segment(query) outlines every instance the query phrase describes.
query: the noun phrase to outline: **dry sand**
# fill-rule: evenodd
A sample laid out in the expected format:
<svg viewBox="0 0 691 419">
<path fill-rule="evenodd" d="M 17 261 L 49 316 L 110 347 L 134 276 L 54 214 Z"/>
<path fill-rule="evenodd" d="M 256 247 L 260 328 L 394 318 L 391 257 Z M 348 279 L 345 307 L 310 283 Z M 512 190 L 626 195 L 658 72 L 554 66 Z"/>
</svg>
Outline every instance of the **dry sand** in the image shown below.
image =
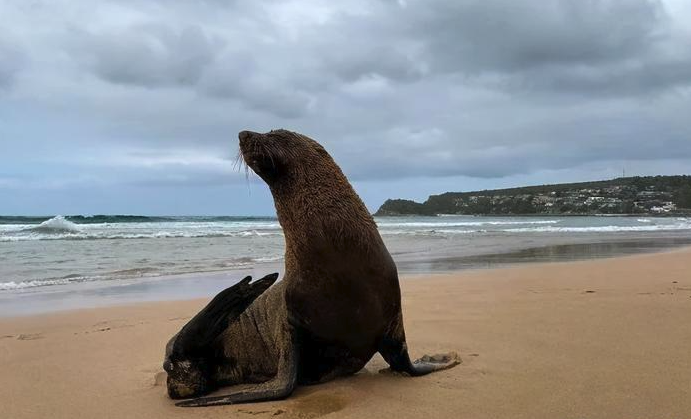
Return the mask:
<svg viewBox="0 0 691 419">
<path fill-rule="evenodd" d="M 286 401 L 195 409 L 176 408 L 166 396 L 159 373 L 164 344 L 206 301 L 169 302 L 75 311 L 56 314 L 0 320 L 0 418 L 199 418 L 262 417 L 445 418 L 655 419 L 691 417 L 691 249 L 674 252 L 595 261 L 530 266 L 403 280 L 404 312 L 409 344 L 414 355 L 455 349 L 463 357 L 463 364 L 451 370 L 416 379 L 377 372 L 386 365 L 377 355 L 359 375 L 316 386 L 301 387 Z"/>
</svg>

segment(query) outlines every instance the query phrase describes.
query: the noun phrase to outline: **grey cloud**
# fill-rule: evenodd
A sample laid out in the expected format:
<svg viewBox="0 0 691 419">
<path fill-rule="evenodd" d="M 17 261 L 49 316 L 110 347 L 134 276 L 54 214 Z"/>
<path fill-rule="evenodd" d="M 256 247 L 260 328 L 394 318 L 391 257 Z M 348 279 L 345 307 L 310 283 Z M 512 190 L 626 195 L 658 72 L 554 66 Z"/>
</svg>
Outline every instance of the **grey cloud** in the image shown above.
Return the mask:
<svg viewBox="0 0 691 419">
<path fill-rule="evenodd" d="M 76 134 L 72 144 L 92 143 L 94 149 L 137 145 L 164 156 L 167 151 L 192 149 L 226 158 L 236 150 L 239 129 L 265 130 L 282 127 L 303 132 L 324 143 L 351 177 L 362 180 L 425 176 L 503 177 L 579 166 L 593 162 L 645 159 L 691 158 L 688 123 L 691 50 L 688 37 L 671 23 L 689 26 L 688 17 L 670 15 L 661 1 L 567 0 L 519 2 L 508 0 L 316 2 L 307 7 L 287 2 L 127 2 L 117 3 L 118 13 L 98 14 L 87 25 L 60 14 L 56 5 L 54 22 L 47 18 L 45 31 L 30 31 L 31 16 L 19 13 L 6 21 L 31 49 L 29 61 L 16 97 L 36 114 L 60 108 L 60 124 L 44 124 L 45 135 L 53 129 Z M 203 162 L 165 164 L 149 168 L 106 168 L 129 182 L 157 185 L 229 182 L 223 163 L 211 170 Z M 97 3 L 71 0 L 85 10 L 98 9 Z M 66 150 L 64 159 L 75 158 Z"/>
<path fill-rule="evenodd" d="M 483 84 L 489 79 L 490 88 L 572 94 L 583 90 L 587 94 L 645 94 L 653 90 L 668 89 L 691 83 L 691 72 L 683 71 L 691 65 L 691 44 L 683 35 L 671 33 L 670 18 L 659 0 L 632 1 L 621 0 L 593 1 L 518 2 L 503 0 L 463 1 L 408 1 L 404 7 L 395 2 L 382 2 L 369 14 L 339 15 L 326 27 L 312 27 L 304 33 L 305 42 L 295 59 L 317 59 L 315 77 L 323 79 L 332 73 L 345 82 L 352 82 L 369 75 L 380 75 L 396 83 L 412 83 L 444 74 L 453 74 L 465 77 L 469 83 Z M 333 83 L 322 83 L 322 89 L 332 87 Z"/>
<path fill-rule="evenodd" d="M 403 8 L 401 13 L 410 16 L 412 28 L 417 29 L 416 34 L 427 38 L 431 60 L 444 70 L 513 72 L 545 65 L 584 64 L 606 63 L 635 56 L 652 47 L 657 37 L 664 35 L 666 21 L 661 3 L 655 0 L 629 1 L 625 0 L 585 1 L 560 0 L 547 2 L 520 2 L 501 0 L 482 1 L 436 2 L 431 7 L 415 2 L 416 7 Z"/>
<path fill-rule="evenodd" d="M 226 7 L 229 29 L 210 36 L 197 27 L 172 28 L 161 24 L 149 24 L 93 35 L 87 43 L 91 68 L 101 77 L 112 82 L 145 85 L 181 85 L 213 97 L 239 101 L 251 109 L 290 119 L 306 116 L 321 96 L 337 93 L 341 86 L 374 75 L 382 76 L 395 84 L 414 83 L 447 74 L 465 77 L 465 83 L 486 84 L 492 89 L 516 91 L 596 95 L 637 94 L 689 84 L 691 77 L 684 69 L 691 64 L 691 55 L 680 45 L 677 51 L 667 51 L 670 40 L 669 19 L 660 1 L 646 0 L 633 2 L 624 0 L 531 2 L 499 0 L 451 2 L 437 0 L 429 2 L 410 1 L 403 7 L 395 2 L 372 2 L 368 13 L 336 13 L 326 24 L 305 22 L 293 36 L 287 36 L 284 28 L 272 21 L 262 8 L 236 4 Z"/>
<path fill-rule="evenodd" d="M 78 54 L 82 54 L 81 59 L 88 63 L 97 76 L 114 83 L 146 86 L 169 85 L 195 85 L 206 67 L 211 64 L 223 46 L 222 42 L 209 36 L 198 26 L 192 25 L 179 28 L 172 28 L 163 24 L 133 26 L 114 31 L 93 33 L 78 31 L 73 35 L 77 38 Z"/>
<path fill-rule="evenodd" d="M 307 41 L 308 47 L 307 53 L 316 59 L 315 68 L 325 74 L 333 74 L 343 81 L 352 82 L 364 76 L 377 74 L 398 82 L 415 82 L 426 74 L 425 63 L 417 56 L 416 45 L 419 41 L 409 39 L 425 35 L 406 32 L 399 32 L 399 28 L 394 24 L 401 17 L 400 23 L 404 23 L 408 16 L 396 16 L 397 6 L 390 6 L 379 13 L 365 17 L 342 15 L 336 18 L 328 28 L 312 27 L 303 34 L 303 38 Z M 325 29 L 328 36 L 323 36 Z"/>
<path fill-rule="evenodd" d="M 305 115 L 310 105 L 311 99 L 308 93 L 296 88 L 283 74 L 284 69 L 280 65 L 272 68 L 264 68 L 250 55 L 245 53 L 227 54 L 227 55 L 208 71 L 200 81 L 197 88 L 201 93 L 217 98 L 238 100 L 250 109 L 265 111 L 282 118 L 292 119 Z M 276 73 L 270 72 L 274 68 L 278 68 Z"/>
<path fill-rule="evenodd" d="M 602 95 L 607 96 L 623 96 L 657 94 L 679 87 L 691 86 L 691 50 L 672 57 L 663 57 L 638 61 L 632 61 L 600 66 L 584 66 L 576 65 L 556 69 L 548 68 L 529 72 L 513 79 L 506 80 L 512 89 L 546 92 L 561 91 L 565 93 L 586 97 Z"/>
<path fill-rule="evenodd" d="M 618 161 L 626 160 L 649 161 L 672 159 L 691 159 L 691 129 L 682 120 L 681 113 L 691 111 L 689 103 L 679 106 L 676 97 L 643 106 L 632 103 L 628 100 L 580 106 L 567 105 L 562 109 L 552 107 L 541 109 L 521 108 L 519 97 L 510 102 L 494 101 L 495 109 L 482 109 L 468 118 L 459 113 L 456 123 L 450 123 L 443 118 L 431 116 L 439 110 L 432 108 L 426 116 L 429 120 L 409 118 L 404 122 L 400 119 L 396 130 L 361 131 L 359 140 L 351 137 L 339 142 L 330 142 L 328 149 L 338 156 L 343 156 L 345 170 L 358 179 L 393 178 L 416 176 L 450 176 L 459 175 L 482 178 L 497 178 L 531 173 L 543 169 L 557 170 L 576 167 L 591 162 Z M 436 129 L 420 129 L 432 124 L 439 124 Z"/>
<path fill-rule="evenodd" d="M 9 89 L 14 82 L 17 74 L 23 65 L 25 58 L 17 49 L 5 44 L 0 39 L 0 91 Z"/>
<path fill-rule="evenodd" d="M 587 1 L 518 2 L 504 0 L 462 1 L 410 1 L 401 6 L 394 2 L 381 3 L 377 12 L 363 17 L 344 16 L 333 28 L 333 34 L 321 43 L 336 42 L 317 50 L 324 60 L 326 66 L 349 82 L 372 72 L 399 82 L 416 82 L 422 77 L 438 74 L 454 74 L 466 76 L 474 83 L 483 83 L 487 75 L 494 75 L 491 88 L 517 90 L 549 90 L 552 95 L 561 91 L 568 94 L 583 90 L 588 94 L 637 94 L 691 84 L 691 72 L 685 70 L 691 66 L 691 42 L 681 34 L 672 34 L 669 19 L 661 2 L 656 0 L 630 1 L 623 0 Z"/>
</svg>

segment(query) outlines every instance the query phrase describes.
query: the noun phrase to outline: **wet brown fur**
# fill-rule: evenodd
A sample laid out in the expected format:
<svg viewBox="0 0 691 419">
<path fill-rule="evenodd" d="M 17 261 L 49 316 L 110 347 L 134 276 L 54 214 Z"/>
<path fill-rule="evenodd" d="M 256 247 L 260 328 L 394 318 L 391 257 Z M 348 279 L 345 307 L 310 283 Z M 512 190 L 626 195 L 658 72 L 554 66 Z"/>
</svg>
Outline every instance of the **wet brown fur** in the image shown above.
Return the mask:
<svg viewBox="0 0 691 419">
<path fill-rule="evenodd" d="M 194 406 L 275 399 L 288 396 L 296 384 L 315 383 L 358 372 L 378 350 L 395 370 L 420 375 L 454 366 L 460 361 L 455 353 L 423 358 L 412 364 L 408 355 L 402 319 L 400 291 L 396 267 L 380 236 L 373 218 L 336 163 L 321 145 L 306 136 L 285 130 L 277 130 L 264 134 L 243 131 L 239 134 L 241 155 L 246 164 L 267 183 L 273 195 L 278 218 L 285 235 L 285 274 L 283 280 L 266 291 L 233 321 L 213 344 L 215 354 L 209 380 L 215 387 L 235 384 L 258 383 L 250 392 L 231 392 L 224 396 L 195 399 L 181 405 Z M 195 396 L 211 388 L 195 390 Z"/>
</svg>

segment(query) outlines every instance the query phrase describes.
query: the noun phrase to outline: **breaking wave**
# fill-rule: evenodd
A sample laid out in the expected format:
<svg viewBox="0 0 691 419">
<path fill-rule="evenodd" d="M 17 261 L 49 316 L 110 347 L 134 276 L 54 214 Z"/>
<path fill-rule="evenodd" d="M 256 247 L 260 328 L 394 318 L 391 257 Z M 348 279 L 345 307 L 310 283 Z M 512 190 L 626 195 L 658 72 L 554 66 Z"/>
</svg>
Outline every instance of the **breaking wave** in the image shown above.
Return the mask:
<svg viewBox="0 0 691 419">
<path fill-rule="evenodd" d="M 55 231 L 47 232 L 31 229 L 31 233 L 43 233 L 41 234 L 22 234 L 27 230 L 13 234 L 6 233 L 0 235 L 0 242 L 12 242 L 42 240 L 107 240 L 130 239 L 155 239 L 178 238 L 214 238 L 231 237 L 245 238 L 260 237 L 283 236 L 282 231 L 252 231 L 222 232 L 166 231 L 135 233 L 120 233 L 98 232 L 91 233 L 78 230 L 74 231 Z"/>
<path fill-rule="evenodd" d="M 62 216 L 59 215 L 42 222 L 38 225 L 34 227 L 30 227 L 21 231 L 35 232 L 47 234 L 79 233 L 80 231 L 79 227 L 73 222 L 69 221 Z"/>
<path fill-rule="evenodd" d="M 275 217 L 249 216 L 151 216 L 129 215 L 70 215 L 60 217 L 77 224 L 130 223 L 147 223 L 170 222 L 198 222 L 202 221 L 209 222 L 244 222 L 267 221 L 275 221 Z M 21 225 L 39 224 L 56 217 L 50 216 L 0 216 L 0 225 L 12 224 Z"/>
</svg>

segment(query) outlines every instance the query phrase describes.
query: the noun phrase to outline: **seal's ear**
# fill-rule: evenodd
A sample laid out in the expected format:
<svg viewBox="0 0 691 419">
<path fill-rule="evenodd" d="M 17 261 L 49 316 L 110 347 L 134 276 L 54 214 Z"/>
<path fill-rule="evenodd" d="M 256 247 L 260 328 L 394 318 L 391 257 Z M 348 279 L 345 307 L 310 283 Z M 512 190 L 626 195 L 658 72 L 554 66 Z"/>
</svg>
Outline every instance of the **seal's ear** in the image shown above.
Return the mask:
<svg viewBox="0 0 691 419">
<path fill-rule="evenodd" d="M 181 353 L 192 355 L 206 347 L 227 328 L 228 324 L 246 310 L 249 305 L 277 280 L 278 272 L 266 276 L 250 284 L 252 276 L 247 276 L 238 283 L 222 291 L 181 329 L 175 341 L 175 351 Z"/>
</svg>

